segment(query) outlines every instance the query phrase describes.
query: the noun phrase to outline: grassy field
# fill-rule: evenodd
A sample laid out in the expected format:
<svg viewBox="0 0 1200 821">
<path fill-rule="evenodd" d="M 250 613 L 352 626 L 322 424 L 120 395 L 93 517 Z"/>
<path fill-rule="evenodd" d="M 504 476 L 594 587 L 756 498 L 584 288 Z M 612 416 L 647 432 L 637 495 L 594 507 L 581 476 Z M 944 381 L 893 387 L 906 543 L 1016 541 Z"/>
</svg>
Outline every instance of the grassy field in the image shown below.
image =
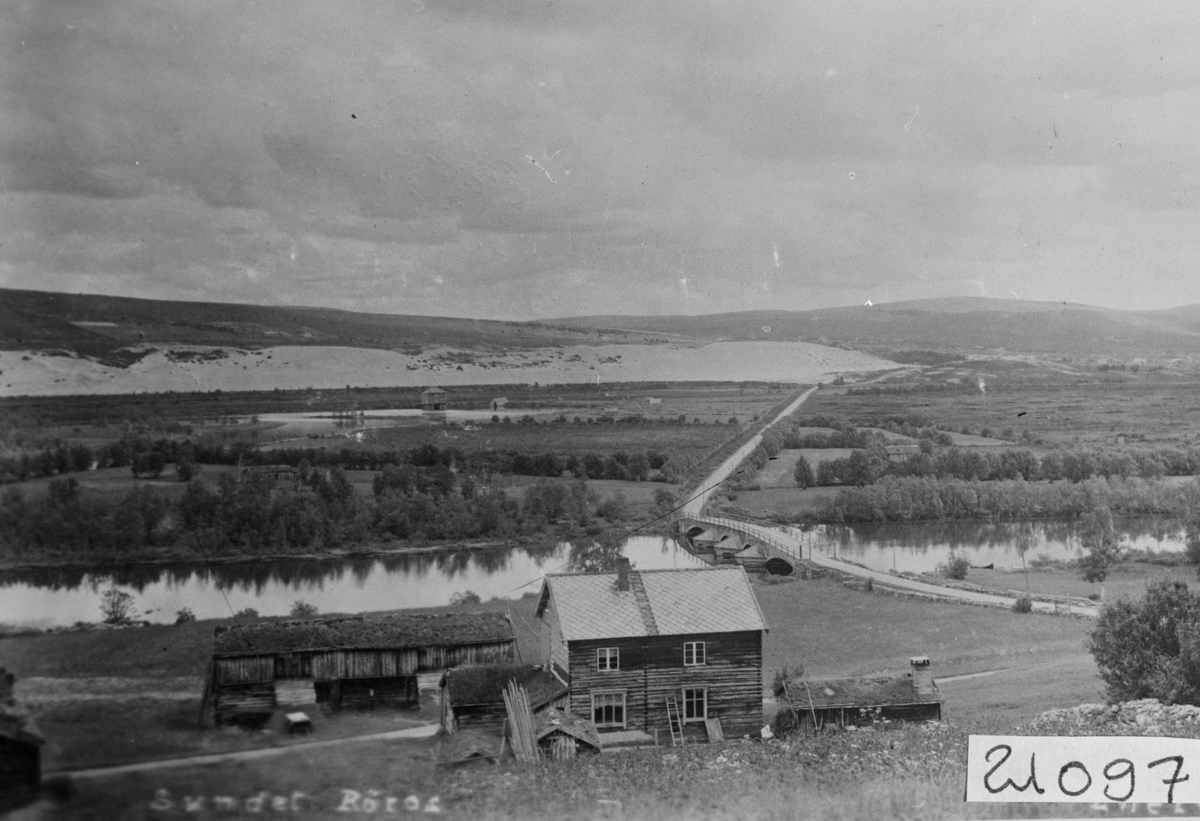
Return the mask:
<svg viewBox="0 0 1200 821">
<path fill-rule="evenodd" d="M 974 435 L 986 428 L 997 437 L 1010 428 L 1015 439 L 1026 432 L 1048 444 L 1113 444 L 1118 433 L 1133 434 L 1154 445 L 1179 444 L 1200 439 L 1200 406 L 1190 399 L 1198 387 L 1194 376 L 1167 375 L 1160 372 L 1113 371 L 1072 374 L 1044 370 L 1002 372 L 981 377 L 985 371 L 995 371 L 994 362 L 980 361 L 952 377 L 973 382 L 983 377 L 986 390 L 946 390 L 944 383 L 926 376 L 898 380 L 888 385 L 889 392 L 870 393 L 841 389 L 820 390 L 805 406 L 806 414 L 826 414 L 863 427 L 889 417 L 918 413 L 939 429 L 961 433 L 965 427 Z"/>
</svg>

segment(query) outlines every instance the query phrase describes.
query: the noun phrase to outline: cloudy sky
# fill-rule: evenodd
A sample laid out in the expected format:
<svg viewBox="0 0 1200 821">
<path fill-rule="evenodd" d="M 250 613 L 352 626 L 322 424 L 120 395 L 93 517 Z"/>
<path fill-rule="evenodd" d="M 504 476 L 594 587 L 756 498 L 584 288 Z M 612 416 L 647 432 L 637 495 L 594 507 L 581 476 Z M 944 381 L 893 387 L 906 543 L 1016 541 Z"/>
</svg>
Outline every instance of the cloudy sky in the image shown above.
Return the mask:
<svg viewBox="0 0 1200 821">
<path fill-rule="evenodd" d="M 1120 308 L 1153 308 L 1200 302 L 1200 5 L 1193 2 L 807 2 L 803 0 L 533 0 L 338 0 L 83 0 L 9 0 L 0 9 L 0 286 L 150 297 L 313 305 L 372 311 L 517 319 L 600 313 L 703 313 L 764 308 L 794 309 L 950 295 L 1074 301 Z"/>
</svg>

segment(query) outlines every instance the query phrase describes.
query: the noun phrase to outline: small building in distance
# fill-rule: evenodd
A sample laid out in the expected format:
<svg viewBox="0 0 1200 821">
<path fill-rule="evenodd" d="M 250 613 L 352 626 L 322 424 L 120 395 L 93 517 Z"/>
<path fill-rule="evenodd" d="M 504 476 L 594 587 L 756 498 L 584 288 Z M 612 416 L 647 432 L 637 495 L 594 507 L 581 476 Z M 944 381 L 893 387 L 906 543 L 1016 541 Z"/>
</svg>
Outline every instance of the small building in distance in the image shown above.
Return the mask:
<svg viewBox="0 0 1200 821">
<path fill-rule="evenodd" d="M 15 676 L 0 666 L 0 813 L 12 809 L 33 800 L 41 789 L 41 750 L 44 740 L 30 715 L 18 705 L 14 695 Z"/>
<path fill-rule="evenodd" d="M 421 395 L 421 405 L 423 410 L 445 410 L 447 401 L 447 391 L 435 386 L 424 390 Z"/>
<path fill-rule="evenodd" d="M 509 682 L 515 682 L 525 690 L 534 718 L 540 711 L 552 706 L 566 707 L 567 686 L 554 675 L 541 667 L 525 665 L 487 665 L 455 668 L 446 671 L 441 679 L 442 709 L 441 725 L 450 734 L 467 729 L 500 734 L 507 716 L 503 693 Z"/>
<path fill-rule="evenodd" d="M 309 704 L 328 709 L 348 707 L 415 707 L 420 702 L 416 674 L 469 665 L 505 664 L 514 662 L 515 642 L 511 623 L 503 613 L 399 614 L 280 621 L 265 621 L 215 629 L 212 659 L 203 702 L 218 724 L 262 721 L 279 705 L 299 706 Z"/>
<path fill-rule="evenodd" d="M 551 668 L 569 687 L 569 711 L 591 719 L 603 736 L 608 731 L 637 730 L 675 741 L 679 732 L 693 739 L 704 739 L 709 732 L 706 722 L 717 721 L 724 736 L 741 735 L 757 731 L 763 726 L 762 641 L 767 628 L 744 569 L 736 566 L 705 569 L 636 571 L 623 559 L 616 573 L 547 575 L 536 612 L 543 622 Z"/>
<path fill-rule="evenodd" d="M 602 751 L 602 743 L 598 732 L 593 722 L 556 708 L 551 707 L 534 715 L 534 733 L 536 742 L 544 758 L 552 759 L 571 758 L 582 752 L 594 754 Z"/>
<path fill-rule="evenodd" d="M 924 721 L 941 719 L 943 699 L 933 678 L 930 658 L 921 656 L 910 658 L 910 671 L 898 675 L 827 680 L 783 679 L 776 686 L 776 697 L 783 700 L 793 718 L 806 732 L 832 725 L 839 727 L 868 725 L 884 721 Z"/>
</svg>

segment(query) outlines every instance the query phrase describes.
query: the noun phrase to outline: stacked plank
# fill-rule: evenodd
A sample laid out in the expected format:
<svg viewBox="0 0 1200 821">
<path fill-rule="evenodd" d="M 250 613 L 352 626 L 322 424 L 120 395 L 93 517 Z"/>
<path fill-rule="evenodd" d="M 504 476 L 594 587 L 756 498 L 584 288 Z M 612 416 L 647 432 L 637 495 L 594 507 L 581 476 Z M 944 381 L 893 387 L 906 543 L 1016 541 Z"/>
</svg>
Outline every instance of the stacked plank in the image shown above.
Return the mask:
<svg viewBox="0 0 1200 821">
<path fill-rule="evenodd" d="M 515 755 L 520 762 L 532 762 L 537 760 L 538 754 L 532 714 L 525 690 L 514 681 L 509 681 L 502 693 L 507 710 L 511 744 Z"/>
</svg>

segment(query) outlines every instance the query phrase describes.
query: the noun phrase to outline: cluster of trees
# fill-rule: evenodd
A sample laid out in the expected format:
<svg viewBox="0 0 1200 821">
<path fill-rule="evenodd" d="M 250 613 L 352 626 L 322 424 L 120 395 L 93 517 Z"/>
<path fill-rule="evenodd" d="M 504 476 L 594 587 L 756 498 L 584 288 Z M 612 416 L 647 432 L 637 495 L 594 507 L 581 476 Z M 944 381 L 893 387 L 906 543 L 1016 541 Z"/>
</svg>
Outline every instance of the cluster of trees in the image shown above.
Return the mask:
<svg viewBox="0 0 1200 821">
<path fill-rule="evenodd" d="M 359 496 L 339 468 L 309 468 L 300 487 L 280 487 L 267 475 L 222 473 L 214 483 L 196 479 L 175 499 L 147 487 L 137 487 L 116 498 L 82 493 L 78 482 L 70 477 L 53 480 L 45 498 L 28 499 L 16 488 L 7 489 L 0 500 L 0 545 L 9 558 L 56 555 L 97 558 L 127 557 L 158 548 L 175 548 L 202 555 L 298 552 L 385 540 L 420 542 L 510 536 L 558 527 L 567 535 L 578 529 L 603 529 L 603 522 L 624 519 L 628 506 L 620 493 L 603 500 L 581 480 L 568 486 L 541 480 L 517 498 L 468 475 L 457 477 L 441 464 L 424 468 L 405 466 L 387 469 L 376 478 L 373 497 Z"/>
<path fill-rule="evenodd" d="M 1200 704 L 1200 594 L 1192 593 L 1184 582 L 1163 580 L 1149 584 L 1141 600 L 1119 599 L 1104 606 L 1089 639 L 1089 649 L 1096 662 L 1110 701 L 1115 702 L 1152 698 L 1168 703 Z"/>
<path fill-rule="evenodd" d="M 976 480 L 887 477 L 873 485 L 843 488 L 822 504 L 817 517 L 824 522 L 858 522 L 960 519 L 1028 519 L 1056 517 L 1075 517 L 1103 505 L 1120 514 L 1179 514 L 1186 509 L 1186 491 L 1161 482 L 1135 478 L 1092 478 L 1079 483 L 1036 484 L 1019 479 L 988 482 Z"/>
<path fill-rule="evenodd" d="M 273 464 L 293 466 L 336 467 L 351 470 L 380 470 L 387 466 L 413 466 L 454 465 L 466 471 L 556 477 L 566 473 L 577 478 L 668 481 L 677 473 L 669 464 L 669 455 L 656 450 L 626 452 L 621 450 L 606 456 L 595 453 L 565 456 L 549 452 L 534 454 L 517 451 L 479 451 L 467 453 L 458 448 L 426 444 L 409 449 L 319 448 L 284 448 L 261 450 L 249 443 L 205 444 L 182 440 L 129 437 L 94 449 L 82 444 L 61 444 L 38 454 L 0 459 L 0 480 L 17 481 L 101 468 L 130 467 L 135 476 L 157 478 L 167 464 L 185 465 L 180 478 L 189 479 L 196 464 L 259 466 Z"/>
</svg>

